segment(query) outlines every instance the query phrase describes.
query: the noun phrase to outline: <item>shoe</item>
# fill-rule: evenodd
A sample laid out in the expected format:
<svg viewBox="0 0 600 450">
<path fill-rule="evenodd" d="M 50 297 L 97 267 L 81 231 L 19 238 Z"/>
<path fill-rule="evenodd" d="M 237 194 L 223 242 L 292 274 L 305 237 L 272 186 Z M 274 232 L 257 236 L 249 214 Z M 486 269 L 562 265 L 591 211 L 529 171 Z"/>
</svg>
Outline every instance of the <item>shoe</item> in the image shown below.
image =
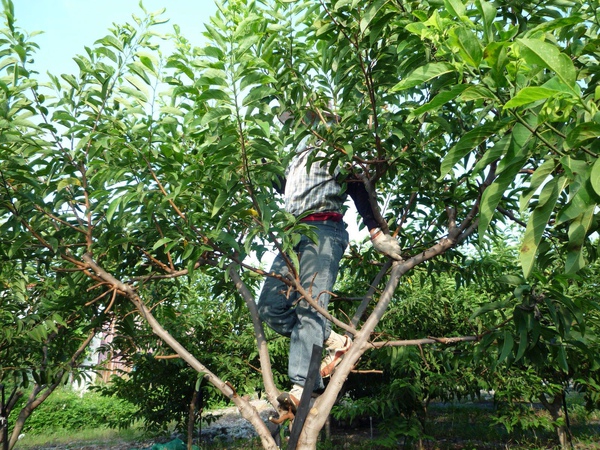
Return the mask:
<svg viewBox="0 0 600 450">
<path fill-rule="evenodd" d="M 339 365 L 342 360 L 344 356 L 350 348 L 352 344 L 352 339 L 348 336 L 343 336 L 342 342 L 335 345 L 331 347 L 326 347 L 326 354 L 321 364 L 320 371 L 321 377 L 324 378 L 331 376 L 335 368 Z"/>
<path fill-rule="evenodd" d="M 290 392 L 282 392 L 277 398 L 277 400 L 282 409 L 286 409 L 290 410 L 295 414 L 299 405 L 303 390 L 303 387 L 295 384 Z"/>
<path fill-rule="evenodd" d="M 295 413 L 296 413 L 300 400 L 288 392 L 282 392 L 277 398 L 278 403 L 282 409 L 288 409 Z"/>
</svg>

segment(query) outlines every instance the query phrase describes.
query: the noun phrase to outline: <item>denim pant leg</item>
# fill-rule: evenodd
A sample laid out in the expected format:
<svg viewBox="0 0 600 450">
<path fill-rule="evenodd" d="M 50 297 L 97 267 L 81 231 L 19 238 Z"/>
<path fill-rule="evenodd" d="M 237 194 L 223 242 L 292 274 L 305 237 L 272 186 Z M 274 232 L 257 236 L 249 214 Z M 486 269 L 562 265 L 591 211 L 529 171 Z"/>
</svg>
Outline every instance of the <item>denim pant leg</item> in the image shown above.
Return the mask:
<svg viewBox="0 0 600 450">
<path fill-rule="evenodd" d="M 321 306 L 326 309 L 330 298 L 330 293 L 336 280 L 339 269 L 339 263 L 348 244 L 348 235 L 343 222 L 335 222 L 327 221 L 310 223 L 315 226 L 319 241 L 315 244 L 308 237 L 303 236 L 299 245 L 300 267 L 300 274 L 302 285 Z M 295 309 L 297 320 L 291 334 L 288 374 L 292 383 L 304 386 L 308 373 L 308 368 L 312 351 L 313 345 L 322 346 L 325 339 L 327 320 L 321 315 L 304 300 L 300 300 Z M 323 381 L 319 378 L 316 389 L 323 388 Z"/>
<path fill-rule="evenodd" d="M 258 300 L 258 309 L 260 318 L 271 328 L 278 333 L 284 336 L 290 337 L 294 328 L 298 321 L 295 309 L 293 305 L 298 296 L 296 291 L 290 290 L 287 285 L 275 278 L 267 277 L 265 281 Z M 270 272 L 284 276 L 288 274 L 289 270 L 282 255 L 278 254 L 273 261 Z"/>
</svg>

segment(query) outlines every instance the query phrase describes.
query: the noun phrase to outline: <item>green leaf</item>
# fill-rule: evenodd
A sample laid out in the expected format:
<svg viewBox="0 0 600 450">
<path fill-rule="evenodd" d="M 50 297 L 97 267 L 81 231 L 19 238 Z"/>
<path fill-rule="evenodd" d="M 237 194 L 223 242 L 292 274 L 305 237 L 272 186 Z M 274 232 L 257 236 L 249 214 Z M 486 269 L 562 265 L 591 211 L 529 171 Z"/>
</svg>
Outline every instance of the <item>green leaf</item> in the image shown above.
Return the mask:
<svg viewBox="0 0 600 450">
<path fill-rule="evenodd" d="M 469 88 L 469 85 L 465 84 L 454 85 L 450 90 L 440 92 L 429 102 L 417 108 L 410 113 L 409 118 L 410 119 L 421 115 L 432 110 L 434 110 L 454 99 L 468 88 Z"/>
<path fill-rule="evenodd" d="M 440 170 L 441 172 L 440 176 L 437 180 L 442 180 L 452 169 L 455 165 L 460 160 L 476 147 L 487 140 L 492 135 L 496 133 L 503 125 L 501 121 L 497 121 L 474 128 L 462 136 L 462 137 L 449 151 L 442 162 Z"/>
<path fill-rule="evenodd" d="M 219 60 L 224 59 L 225 55 L 222 50 L 217 47 L 211 46 L 210 45 L 199 49 L 200 54 L 204 54 L 205 55 L 216 59 Z"/>
<path fill-rule="evenodd" d="M 577 160 L 574 161 L 570 158 L 561 158 L 561 168 L 564 169 L 567 176 L 576 178 L 570 183 L 569 190 L 570 200 L 557 214 L 555 221 L 555 227 L 572 221 L 579 217 L 592 205 L 596 204 L 594 191 L 590 182 L 589 184 L 592 167 L 583 161 Z"/>
<path fill-rule="evenodd" d="M 107 210 L 106 214 L 106 218 L 107 222 L 111 222 L 113 216 L 122 200 L 122 197 L 118 197 L 111 202 Z"/>
<path fill-rule="evenodd" d="M 519 343 L 515 359 L 516 362 L 522 357 L 527 347 L 528 339 L 528 331 L 530 327 L 531 323 L 531 313 L 523 311 L 521 308 L 517 307 L 513 311 L 513 319 L 515 327 L 516 334 L 520 335 L 519 336 Z"/>
<path fill-rule="evenodd" d="M 243 106 L 248 106 L 255 102 L 260 101 L 273 95 L 276 91 L 270 86 L 257 86 L 252 88 L 248 94 L 244 97 L 243 102 Z"/>
<path fill-rule="evenodd" d="M 68 187 L 75 186 L 81 186 L 81 182 L 80 179 L 73 177 L 68 177 L 59 181 L 57 185 L 57 191 L 60 191 Z"/>
<path fill-rule="evenodd" d="M 322 26 L 317 29 L 315 34 L 317 38 L 327 33 L 332 30 L 335 30 L 336 28 L 335 24 L 331 22 L 325 22 Z"/>
<path fill-rule="evenodd" d="M 131 88 L 127 86 L 119 86 L 119 91 L 127 96 L 134 97 L 134 98 L 139 100 L 143 103 L 147 103 L 147 98 L 142 92 L 137 89 Z"/>
<path fill-rule="evenodd" d="M 557 356 L 557 360 L 561 369 L 565 372 L 569 372 L 569 366 L 567 360 L 565 348 L 562 344 L 558 346 Z"/>
<path fill-rule="evenodd" d="M 590 180 L 593 188 L 596 193 L 596 194 L 600 195 L 600 158 L 597 158 L 592 168 L 592 170 L 590 176 Z"/>
<path fill-rule="evenodd" d="M 195 83 L 198 86 L 212 85 L 223 86 L 228 87 L 227 74 L 223 70 L 215 69 L 208 69 L 203 72 L 202 76 L 197 79 Z"/>
<path fill-rule="evenodd" d="M 509 109 L 547 99 L 563 93 L 559 91 L 542 87 L 526 87 L 522 89 L 504 105 L 504 109 Z"/>
<path fill-rule="evenodd" d="M 546 161 L 539 166 L 535 171 L 532 176 L 530 181 L 529 186 L 523 193 L 520 200 L 520 211 L 524 211 L 532 197 L 536 193 L 538 189 L 545 181 L 551 173 L 555 170 L 556 166 L 556 161 L 551 158 Z"/>
<path fill-rule="evenodd" d="M 433 33 L 428 26 L 421 22 L 414 22 L 406 25 L 405 30 L 416 35 L 424 40 L 428 36 L 433 35 Z"/>
<path fill-rule="evenodd" d="M 463 101 L 488 100 L 495 101 L 497 100 L 495 96 L 492 91 L 482 86 L 476 86 L 470 85 L 460 96 L 460 100 Z"/>
<path fill-rule="evenodd" d="M 519 331 L 519 343 L 517 353 L 515 357 L 515 361 L 519 361 L 521 359 L 525 352 L 527 348 L 528 341 L 527 336 L 528 338 L 528 333 L 526 328 L 521 328 Z"/>
<path fill-rule="evenodd" d="M 553 31 L 557 29 L 572 27 L 583 22 L 585 20 L 582 16 L 574 14 L 569 17 L 561 17 L 563 18 L 543 22 L 540 24 L 527 31 L 524 37 L 528 38 L 533 37 L 541 33 L 545 33 Z"/>
<path fill-rule="evenodd" d="M 453 16 L 460 19 L 466 14 L 465 6 L 461 0 L 444 0 L 445 9 Z"/>
<path fill-rule="evenodd" d="M 152 248 L 153 251 L 164 245 L 169 243 L 173 241 L 173 239 L 169 237 L 164 237 L 162 238 L 156 242 Z"/>
<path fill-rule="evenodd" d="M 515 156 L 511 158 L 509 163 L 498 177 L 484 192 L 482 196 L 480 210 L 480 221 L 478 227 L 480 242 L 483 242 L 486 229 L 491 221 L 498 205 L 502 199 L 505 192 L 514 182 L 515 177 L 519 172 L 527 160 L 529 155 L 525 147 L 521 147 Z M 517 146 L 512 139 L 514 147 Z"/>
<path fill-rule="evenodd" d="M 145 82 L 144 82 L 137 77 L 133 76 L 126 76 L 125 78 L 128 82 L 142 93 L 143 93 L 146 98 L 148 94 L 148 92 L 147 87 Z"/>
<path fill-rule="evenodd" d="M 0 71 L 6 67 L 12 64 L 17 64 L 18 62 L 18 60 L 17 59 L 13 57 L 8 57 L 10 58 L 4 58 L 0 59 Z"/>
<path fill-rule="evenodd" d="M 568 134 L 566 142 L 568 146 L 572 149 L 576 149 L 591 140 L 597 140 L 600 136 L 600 124 L 591 122 L 587 122 L 578 125 Z"/>
<path fill-rule="evenodd" d="M 231 109 L 224 107 L 217 107 L 215 108 L 210 108 L 206 114 L 203 117 L 201 121 L 201 125 L 205 125 L 213 121 L 224 117 L 228 117 L 231 113 Z"/>
<path fill-rule="evenodd" d="M 405 79 L 396 84 L 392 89 L 393 92 L 401 91 L 407 89 L 418 86 L 430 80 L 445 74 L 450 73 L 455 71 L 454 67 L 447 63 L 442 62 L 438 63 L 436 62 L 427 64 L 416 69 Z"/>
<path fill-rule="evenodd" d="M 504 283 L 513 286 L 518 286 L 522 285 L 526 282 L 525 281 L 522 277 L 515 275 L 504 275 L 500 277 L 499 276 L 498 280 L 500 283 Z"/>
<path fill-rule="evenodd" d="M 200 95 L 199 100 L 201 101 L 214 100 L 226 102 L 230 102 L 231 99 L 228 93 L 221 89 L 207 89 Z"/>
<path fill-rule="evenodd" d="M 101 44 L 103 45 L 112 47 L 122 52 L 123 50 L 123 45 L 118 39 L 111 35 L 108 35 L 103 38 L 96 41 L 95 44 Z"/>
<path fill-rule="evenodd" d="M 552 44 L 540 40 L 523 38 L 517 40 L 522 56 L 528 63 L 542 66 L 556 73 L 558 76 L 566 85 L 575 90 L 576 78 L 576 71 L 572 61 L 568 55 L 560 52 L 559 48 Z"/>
<path fill-rule="evenodd" d="M 144 82 L 146 84 L 151 86 L 152 82 L 147 72 L 147 68 L 139 61 L 135 61 L 127 66 L 131 72 L 133 74 L 128 77 L 133 78 L 135 74 L 140 77 Z M 145 91 L 146 87 L 142 85 L 141 85 Z"/>
<path fill-rule="evenodd" d="M 499 363 L 503 362 L 510 354 L 512 352 L 514 345 L 514 340 L 512 334 L 507 330 L 505 331 L 504 332 L 504 336 L 502 350 L 498 360 Z"/>
<path fill-rule="evenodd" d="M 107 57 L 116 63 L 118 62 L 118 58 L 116 53 L 108 48 L 106 47 L 100 47 L 96 49 L 95 50 L 96 54 L 99 54 Z"/>
<path fill-rule="evenodd" d="M 574 273 L 576 272 L 585 266 L 585 259 L 583 251 L 583 244 L 588 232 L 593 224 L 596 204 L 588 205 L 588 209 L 570 223 L 568 234 L 569 239 L 568 246 L 568 251 L 565 263 L 565 273 Z"/>
<path fill-rule="evenodd" d="M 240 85 L 240 89 L 244 89 L 250 86 L 258 85 L 263 86 L 270 85 L 278 82 L 274 77 L 260 72 L 253 72 L 245 75 L 242 79 Z"/>
<path fill-rule="evenodd" d="M 204 23 L 204 28 L 208 31 L 204 35 L 210 38 L 214 39 L 221 49 L 227 48 L 227 37 L 219 32 L 219 30 L 208 23 Z"/>
<path fill-rule="evenodd" d="M 13 242 L 9 250 L 8 251 L 8 256 L 11 257 L 15 256 L 23 245 L 30 240 L 30 235 L 26 234 L 22 234 Z"/>
<path fill-rule="evenodd" d="M 377 15 L 377 14 L 384 4 L 385 5 L 389 0 L 378 0 L 373 3 L 370 3 L 365 12 L 360 22 L 360 30 L 363 34 L 368 27 L 370 23 Z"/>
<path fill-rule="evenodd" d="M 184 112 L 179 108 L 174 107 L 165 105 L 160 108 L 160 112 L 168 115 L 183 116 Z"/>
<path fill-rule="evenodd" d="M 504 300 L 503 301 L 499 301 L 488 303 L 484 305 L 479 308 L 470 316 L 469 320 L 472 320 L 479 316 L 487 313 L 493 311 L 505 309 L 511 302 Z"/>
<path fill-rule="evenodd" d="M 139 58 L 141 63 L 154 74 L 157 74 L 156 69 L 154 63 L 155 63 L 155 59 L 153 55 L 144 53 L 138 53 Z"/>
<path fill-rule="evenodd" d="M 528 221 L 520 250 L 520 260 L 525 278 L 529 277 L 534 265 L 536 253 L 551 215 L 554 209 L 557 200 L 560 193 L 567 182 L 566 177 L 556 178 L 551 180 L 544 186 L 540 195 L 539 205 L 536 207 Z"/>
<path fill-rule="evenodd" d="M 226 190 L 221 190 L 218 195 L 213 206 L 211 214 L 211 217 L 215 217 L 220 210 L 223 206 L 230 198 L 229 192 Z"/>
<path fill-rule="evenodd" d="M 482 60 L 483 54 L 479 39 L 475 34 L 464 26 L 453 29 L 454 37 L 452 40 L 453 45 L 459 49 L 459 53 L 463 60 L 472 67 L 478 68 Z"/>
<path fill-rule="evenodd" d="M 484 155 L 477 163 L 473 169 L 473 173 L 478 173 L 485 169 L 488 165 L 494 161 L 498 160 L 512 149 L 514 145 L 512 137 L 510 134 L 507 134 L 494 144 L 493 147 L 487 149 Z"/>
<path fill-rule="evenodd" d="M 493 24 L 496 17 L 497 11 L 495 7 L 490 3 L 484 0 L 476 0 L 475 4 L 482 17 L 485 37 L 484 42 L 489 43 L 494 42 L 494 29 Z"/>
<path fill-rule="evenodd" d="M 62 74 L 61 77 L 75 89 L 79 89 L 79 86 L 75 78 L 71 75 L 66 74 Z"/>
</svg>

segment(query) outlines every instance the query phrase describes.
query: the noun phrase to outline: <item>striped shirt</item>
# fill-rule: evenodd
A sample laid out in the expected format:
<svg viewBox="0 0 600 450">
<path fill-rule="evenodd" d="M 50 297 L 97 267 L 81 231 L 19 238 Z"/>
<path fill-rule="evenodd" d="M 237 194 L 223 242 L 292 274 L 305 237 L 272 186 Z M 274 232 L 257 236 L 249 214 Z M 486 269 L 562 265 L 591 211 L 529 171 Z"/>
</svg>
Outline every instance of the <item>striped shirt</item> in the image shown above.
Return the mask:
<svg viewBox="0 0 600 450">
<path fill-rule="evenodd" d="M 286 171 L 286 177 L 278 181 L 279 186 L 283 187 L 285 200 L 285 210 L 297 217 L 306 213 L 344 213 L 343 205 L 348 195 L 352 198 L 358 212 L 362 218 L 365 225 L 369 230 L 376 228 L 378 224 L 375 218 L 368 194 L 363 183 L 351 173 L 344 184 L 346 189 L 338 182 L 337 178 L 340 172 L 337 167 L 331 171 L 330 162 L 326 153 L 318 149 L 319 144 L 312 146 L 306 145 L 312 137 L 307 137 L 301 141 L 297 151 Z M 281 193 L 281 189 L 275 189 Z"/>
<path fill-rule="evenodd" d="M 344 213 L 342 208 L 347 196 L 342 187 L 336 180 L 339 171 L 336 167 L 331 174 L 327 154 L 315 147 L 306 146 L 306 140 L 303 140 L 296 154 L 293 158 L 286 172 L 287 181 L 285 187 L 285 211 L 297 216 L 307 212 L 331 212 Z"/>
</svg>

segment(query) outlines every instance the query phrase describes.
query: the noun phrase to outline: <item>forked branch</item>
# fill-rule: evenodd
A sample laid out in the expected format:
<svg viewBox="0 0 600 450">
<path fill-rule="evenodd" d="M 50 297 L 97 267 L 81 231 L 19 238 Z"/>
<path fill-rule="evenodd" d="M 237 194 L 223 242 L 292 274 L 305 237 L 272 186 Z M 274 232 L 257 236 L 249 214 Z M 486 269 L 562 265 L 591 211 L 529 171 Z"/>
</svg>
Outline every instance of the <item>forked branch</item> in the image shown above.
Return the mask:
<svg viewBox="0 0 600 450">
<path fill-rule="evenodd" d="M 133 304 L 139 312 L 141 316 L 150 326 L 153 332 L 178 354 L 188 364 L 199 373 L 203 373 L 205 378 L 224 395 L 234 402 L 242 416 L 252 424 L 259 435 L 265 449 L 278 449 L 268 429 L 253 406 L 249 402 L 238 395 L 232 387 L 214 374 L 186 349 L 156 320 L 151 311 L 137 293 L 133 287 L 120 281 L 106 271 L 96 263 L 90 254 L 86 254 L 81 258 L 95 273 L 99 277 L 124 294 Z"/>
</svg>

